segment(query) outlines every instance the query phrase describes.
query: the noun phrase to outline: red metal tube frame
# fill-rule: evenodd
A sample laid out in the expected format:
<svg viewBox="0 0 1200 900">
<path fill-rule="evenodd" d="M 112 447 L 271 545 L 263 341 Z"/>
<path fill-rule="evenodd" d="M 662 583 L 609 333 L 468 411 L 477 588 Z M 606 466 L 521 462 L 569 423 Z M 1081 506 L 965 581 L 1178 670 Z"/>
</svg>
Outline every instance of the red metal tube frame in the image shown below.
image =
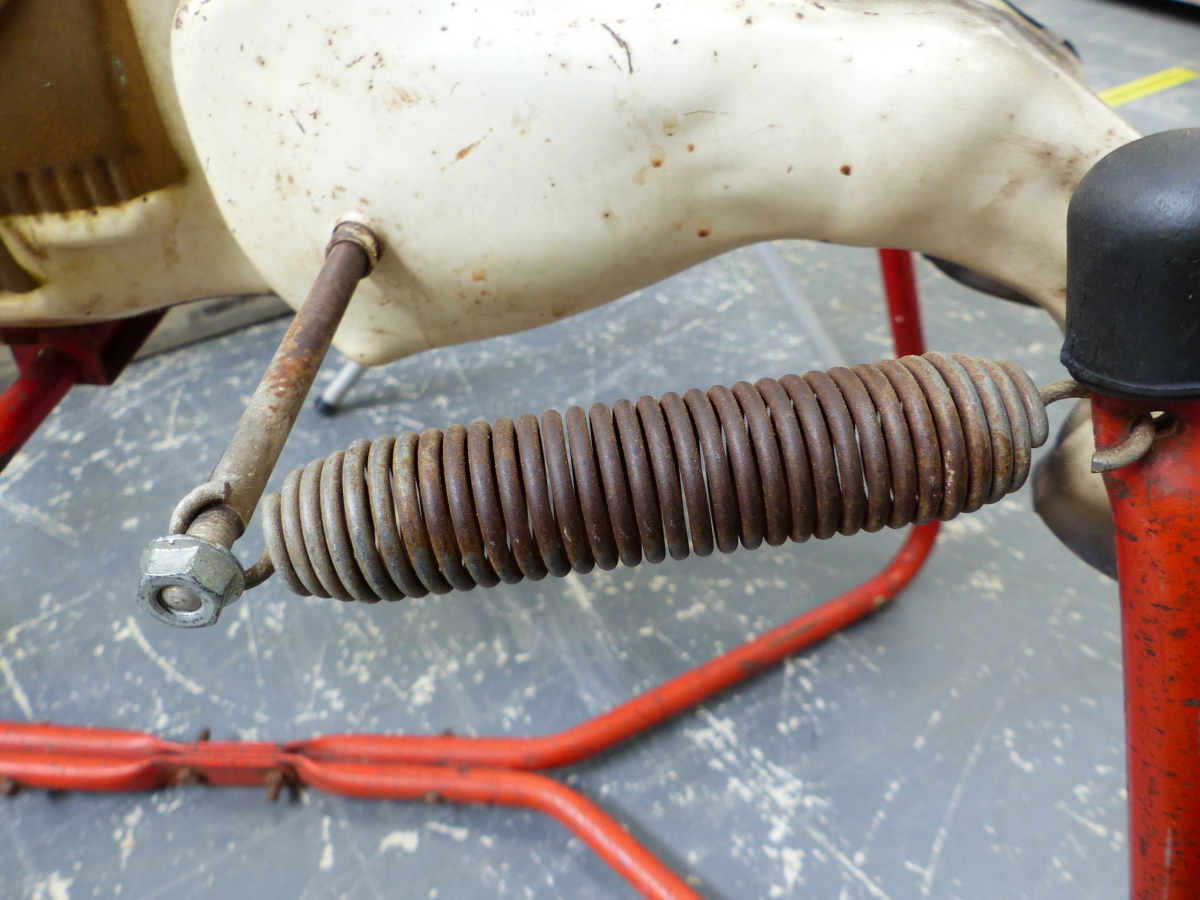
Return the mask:
<svg viewBox="0 0 1200 900">
<path fill-rule="evenodd" d="M 138 732 L 9 722 L 0 724 L 0 776 L 8 786 L 110 792 L 148 790 L 170 784 L 193 783 L 234 786 L 302 784 L 329 792 L 363 798 L 501 805 L 534 809 L 552 817 L 571 830 L 643 896 L 655 900 L 701 900 L 689 886 L 590 800 L 552 778 L 531 771 L 569 765 L 604 751 L 647 730 L 882 608 L 909 583 L 929 556 L 939 527 L 936 522 L 913 528 L 899 552 L 874 578 L 770 631 L 596 717 L 557 734 L 520 738 L 475 738 L 451 736 L 336 735 L 283 744 L 263 742 L 199 742 L 181 745 Z M 881 250 L 880 257 L 897 355 L 923 353 L 915 278 L 909 252 Z"/>
<path fill-rule="evenodd" d="M 74 357 L 60 350 L 50 349 L 38 356 L 0 396 L 0 471 L 4 468 L 73 386 L 77 384 L 81 375 L 81 368 Z"/>
<path fill-rule="evenodd" d="M 1124 664 L 1131 896 L 1135 900 L 1194 900 L 1200 896 L 1200 742 L 1196 739 L 1200 717 L 1200 451 L 1200 401 L 1134 402 L 1093 394 L 1092 401 L 1096 447 L 1103 449 L 1122 443 L 1136 420 L 1153 411 L 1168 412 L 1170 425 L 1142 459 L 1104 475 L 1116 528 Z"/>
<path fill-rule="evenodd" d="M 925 352 L 919 297 L 912 252 L 892 249 L 879 249 L 879 256 L 885 296 L 896 356 L 919 355 Z"/>
<path fill-rule="evenodd" d="M 164 313 L 155 311 L 134 318 L 91 325 L 35 329 L 0 328 L 0 342 L 10 346 L 20 373 L 16 381 L 0 395 L 0 472 L 3 469 L 72 387 L 78 384 L 106 385 L 113 382 L 158 324 Z"/>
</svg>

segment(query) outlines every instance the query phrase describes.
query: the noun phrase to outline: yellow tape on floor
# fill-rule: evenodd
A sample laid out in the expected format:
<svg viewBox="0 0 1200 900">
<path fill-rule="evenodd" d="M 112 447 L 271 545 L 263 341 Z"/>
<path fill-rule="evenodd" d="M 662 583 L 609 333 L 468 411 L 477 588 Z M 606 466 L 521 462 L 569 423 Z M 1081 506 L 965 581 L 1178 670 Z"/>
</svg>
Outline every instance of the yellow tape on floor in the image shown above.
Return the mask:
<svg viewBox="0 0 1200 900">
<path fill-rule="evenodd" d="M 1149 75 L 1100 92 L 1098 96 L 1109 105 L 1115 107 L 1199 78 L 1200 72 L 1179 65 L 1154 74 Z"/>
</svg>

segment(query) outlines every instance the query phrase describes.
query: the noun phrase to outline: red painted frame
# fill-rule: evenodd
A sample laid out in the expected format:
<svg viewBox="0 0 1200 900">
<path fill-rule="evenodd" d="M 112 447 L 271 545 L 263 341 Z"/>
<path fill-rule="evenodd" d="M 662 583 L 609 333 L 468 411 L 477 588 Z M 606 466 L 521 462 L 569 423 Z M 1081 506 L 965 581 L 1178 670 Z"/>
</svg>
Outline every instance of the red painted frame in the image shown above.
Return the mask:
<svg viewBox="0 0 1200 900">
<path fill-rule="evenodd" d="M 165 311 L 155 311 L 132 318 L 90 325 L 49 328 L 0 328 L 0 343 L 10 346 L 20 375 L 0 396 L 0 471 L 4 468 L 71 388 L 77 384 L 108 385 L 116 379 L 162 319 Z"/>
<path fill-rule="evenodd" d="M 1107 448 L 1123 442 L 1137 418 L 1152 411 L 1167 411 L 1174 421 L 1143 459 L 1104 475 L 1115 520 L 1124 661 L 1131 896 L 1135 900 L 1195 900 L 1200 897 L 1200 477 L 1200 401 L 1134 402 L 1093 394 L 1093 419 L 1097 448 Z"/>
</svg>

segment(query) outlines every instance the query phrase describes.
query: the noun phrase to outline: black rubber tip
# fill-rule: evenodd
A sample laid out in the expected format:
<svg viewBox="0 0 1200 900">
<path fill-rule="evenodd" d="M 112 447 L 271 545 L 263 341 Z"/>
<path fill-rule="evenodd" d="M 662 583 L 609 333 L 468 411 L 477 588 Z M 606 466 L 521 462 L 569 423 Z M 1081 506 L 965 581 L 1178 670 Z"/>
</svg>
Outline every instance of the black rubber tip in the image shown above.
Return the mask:
<svg viewBox="0 0 1200 900">
<path fill-rule="evenodd" d="M 1200 397 L 1200 128 L 1163 132 L 1135 141 L 1106 156 L 1081 180 L 1068 210 L 1068 282 L 1066 334 L 1061 360 L 1077 381 L 1098 392 L 1133 399 Z"/>
<path fill-rule="evenodd" d="M 319 414 L 325 417 L 332 417 L 338 413 L 338 406 L 326 402 L 319 397 L 314 400 L 314 407 Z"/>
</svg>

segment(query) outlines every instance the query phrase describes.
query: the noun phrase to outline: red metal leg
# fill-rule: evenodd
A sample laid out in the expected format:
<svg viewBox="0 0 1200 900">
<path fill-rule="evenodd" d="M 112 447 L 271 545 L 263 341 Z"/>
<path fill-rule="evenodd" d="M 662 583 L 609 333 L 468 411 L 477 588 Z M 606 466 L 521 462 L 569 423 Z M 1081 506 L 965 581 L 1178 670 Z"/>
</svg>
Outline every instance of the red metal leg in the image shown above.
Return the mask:
<svg viewBox="0 0 1200 900">
<path fill-rule="evenodd" d="M 1177 431 L 1156 442 L 1144 459 L 1104 475 L 1115 519 L 1121 608 L 1124 664 L 1132 899 L 1137 900 L 1196 900 L 1200 893 L 1200 577 L 1200 402 L 1131 402 L 1093 394 L 1093 414 L 1097 448 L 1119 445 L 1135 419 L 1152 410 L 1165 410 L 1175 417 Z"/>
<path fill-rule="evenodd" d="M 896 356 L 919 355 L 925 352 L 925 348 L 918 292 L 912 253 L 904 250 L 879 249 L 879 257 Z"/>
<path fill-rule="evenodd" d="M 643 896 L 655 900 L 701 900 L 696 893 L 590 800 L 551 778 L 528 771 L 565 766 L 596 755 L 672 717 L 882 608 L 912 580 L 932 550 L 939 523 L 914 527 L 896 556 L 874 578 L 770 631 L 599 716 L 557 734 L 528 738 L 472 738 L 445 736 L 334 735 L 286 744 L 227 742 L 176 744 L 137 732 L 0 722 L 0 782 L 48 789 L 116 792 L 149 790 L 169 784 L 202 782 L 217 785 L 303 784 L 334 793 L 364 798 L 479 803 L 534 809 L 555 818 L 584 841 Z M 884 249 L 880 255 L 897 356 L 924 352 L 911 253 Z"/>
<path fill-rule="evenodd" d="M 110 385 L 133 357 L 165 313 L 156 311 L 129 319 L 84 326 L 35 329 L 0 328 L 0 342 L 10 346 L 20 372 L 18 379 L 0 396 L 0 472 L 75 384 Z"/>
<path fill-rule="evenodd" d="M 60 350 L 46 350 L 30 364 L 0 397 L 0 470 L 2 470 L 66 394 L 81 378 L 81 369 L 74 357 Z"/>
</svg>

